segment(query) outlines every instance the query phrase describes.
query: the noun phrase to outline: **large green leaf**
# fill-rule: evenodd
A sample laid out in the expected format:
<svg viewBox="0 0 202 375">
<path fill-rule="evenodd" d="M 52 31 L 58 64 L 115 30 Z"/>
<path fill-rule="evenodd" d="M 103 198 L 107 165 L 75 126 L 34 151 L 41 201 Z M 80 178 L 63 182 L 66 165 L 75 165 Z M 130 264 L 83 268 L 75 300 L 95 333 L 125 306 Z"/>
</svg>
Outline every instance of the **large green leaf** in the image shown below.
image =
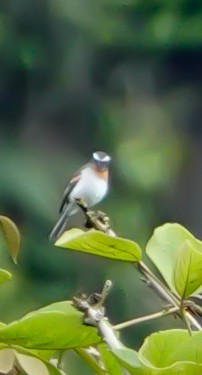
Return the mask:
<svg viewBox="0 0 202 375">
<path fill-rule="evenodd" d="M 180 344 L 172 354 L 171 359 L 173 361 L 184 361 L 184 360 L 192 362 L 196 362 L 196 363 L 201 365 L 202 367 L 202 331 L 197 331 L 199 332 L 194 332 L 193 336 L 189 335 L 188 339 L 184 340 L 182 340 Z"/>
<path fill-rule="evenodd" d="M 113 237 L 98 231 L 94 230 L 90 230 L 86 232 L 80 229 L 72 229 L 67 231 L 60 237 L 56 243 L 56 246 L 89 253 L 100 256 L 113 259 L 131 262 L 135 262 L 141 260 L 141 250 L 138 244 L 130 240 L 118 237 Z"/>
<path fill-rule="evenodd" d="M 181 246 L 178 250 L 176 259 L 174 267 L 174 285 L 178 293 L 182 298 L 186 298 L 198 291 L 202 284 L 202 253 L 195 249 L 189 240 L 186 240 Z"/>
<path fill-rule="evenodd" d="M 198 332 L 192 336 L 185 330 L 179 330 L 172 330 L 155 333 L 148 337 L 139 351 L 139 358 L 146 366 L 145 374 L 150 373 L 148 374 L 177 375 L 179 374 L 184 375 L 198 375 L 202 374 L 202 332 Z"/>
<path fill-rule="evenodd" d="M 119 362 L 115 356 L 111 351 L 106 344 L 103 343 L 99 345 L 99 352 L 100 350 L 102 360 L 104 364 L 104 366 L 108 374 L 113 375 L 124 375 L 124 373 Z"/>
<path fill-rule="evenodd" d="M 30 353 L 31 353 L 36 356 L 40 358 L 45 360 L 49 360 L 51 358 L 59 352 L 58 350 L 42 350 L 38 349 L 34 350 L 35 349 L 29 349 Z"/>
<path fill-rule="evenodd" d="M 143 369 L 143 364 L 140 360 L 137 352 L 133 350 L 126 347 L 123 347 L 125 348 L 111 350 L 113 351 L 112 352 L 118 360 L 122 366 L 128 370 L 131 374 L 137 375 L 144 374 Z"/>
<path fill-rule="evenodd" d="M 37 357 L 37 356 L 25 349 L 17 346 L 10 347 L 1 344 L 0 355 L 0 373 L 7 373 L 12 370 L 14 365 L 24 373 L 28 375 L 34 375 L 38 374 L 43 375 L 61 375 L 61 372 L 46 360 Z"/>
<path fill-rule="evenodd" d="M 16 262 L 17 264 L 17 259 L 19 251 L 20 243 L 20 235 L 17 227 L 13 221 L 9 218 L 5 216 L 0 216 L 0 227 L 6 242 L 9 248 L 11 256 L 15 264 Z"/>
<path fill-rule="evenodd" d="M 50 349 L 57 350 L 80 347 L 85 347 L 99 343 L 101 340 L 96 328 L 83 324 L 83 314 L 75 309 L 70 301 L 65 301 L 52 304 L 46 307 L 30 313 L 18 321 L 12 323 L 0 330 L 0 341 L 9 344 L 14 344 L 33 349 Z"/>
<path fill-rule="evenodd" d="M 168 223 L 156 228 L 152 236 L 147 245 L 146 250 L 148 255 L 154 263 L 160 272 L 171 289 L 176 292 L 173 281 L 173 278 L 177 253 L 184 243 L 188 240 L 195 250 L 202 253 L 202 242 L 198 240 L 186 229 L 182 226 L 178 224 L 174 223 L 172 224 Z"/>
<path fill-rule="evenodd" d="M 0 284 L 1 284 L 11 279 L 12 276 L 11 273 L 3 269 L 0 269 Z"/>
</svg>

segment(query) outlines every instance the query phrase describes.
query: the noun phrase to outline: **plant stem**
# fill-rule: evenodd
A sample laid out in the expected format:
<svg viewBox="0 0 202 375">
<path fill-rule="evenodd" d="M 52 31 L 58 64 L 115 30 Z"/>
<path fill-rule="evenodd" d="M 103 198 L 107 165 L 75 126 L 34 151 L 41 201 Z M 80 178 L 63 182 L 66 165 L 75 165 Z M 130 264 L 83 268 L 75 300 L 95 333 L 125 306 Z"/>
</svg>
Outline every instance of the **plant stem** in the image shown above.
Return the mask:
<svg viewBox="0 0 202 375">
<path fill-rule="evenodd" d="M 193 335 L 192 328 L 191 330 L 191 325 L 186 313 L 186 310 L 183 308 L 181 315 L 187 327 L 188 331 L 191 337 Z"/>
<path fill-rule="evenodd" d="M 185 299 L 181 298 L 179 311 L 181 316 L 181 317 L 185 323 L 187 327 L 188 331 L 190 335 L 191 336 L 192 336 L 192 332 L 190 322 L 188 318 L 187 319 L 186 311 L 184 305 L 184 300 Z"/>
<path fill-rule="evenodd" d="M 89 354 L 88 353 L 85 349 L 81 348 L 76 348 L 75 351 L 79 356 L 83 358 L 88 365 L 94 370 L 97 375 L 105 375 L 105 370 L 102 370 L 94 358 Z"/>
<path fill-rule="evenodd" d="M 172 293 L 169 289 L 146 265 L 143 261 L 138 261 L 140 262 L 135 263 L 135 266 L 139 271 L 145 278 L 147 282 L 158 295 L 165 301 L 166 301 L 173 306 L 179 309 L 180 305 L 180 298 Z M 88 211 L 87 207 L 82 207 L 81 203 L 80 206 L 83 210 L 88 220 L 90 217 L 90 222 L 92 227 L 105 233 L 113 237 L 116 237 L 116 233 L 110 228 L 109 220 L 106 216 L 107 221 L 102 218 L 102 221 L 99 216 L 94 215 L 94 213 Z M 186 316 L 186 320 L 197 330 L 202 330 L 202 328 L 196 319 L 188 312 L 184 311 L 184 315 Z"/>
<path fill-rule="evenodd" d="M 137 324 L 155 319 L 166 316 L 172 314 L 176 313 L 180 310 L 179 309 L 178 307 L 172 307 L 172 308 L 155 313 L 151 314 L 138 318 L 133 319 L 125 322 L 120 323 L 114 326 L 113 325 L 113 329 L 118 330 L 120 330 Z"/>
<path fill-rule="evenodd" d="M 62 361 L 65 350 L 61 350 L 59 353 L 58 357 L 57 368 L 60 369 L 61 369 L 62 365 Z"/>
<path fill-rule="evenodd" d="M 169 303 L 170 303 L 175 306 L 179 306 L 179 303 L 180 301 L 178 297 L 173 295 L 173 294 L 161 280 L 148 268 L 144 262 L 140 261 L 137 265 L 135 263 L 135 265 L 138 269 L 143 275 L 149 283 L 150 285 L 157 293 L 161 298 L 162 299 Z"/>
<path fill-rule="evenodd" d="M 167 302 L 171 303 L 174 307 L 178 307 L 179 310 L 180 308 L 180 298 L 177 296 L 173 295 L 173 293 L 169 290 L 167 286 L 162 283 L 142 261 L 140 261 L 137 265 L 138 270 L 144 275 L 147 280 L 149 280 L 151 287 L 160 295 L 162 299 L 167 300 Z M 190 330 L 190 322 L 196 330 L 202 330 L 201 326 L 198 322 L 190 313 L 185 310 L 184 311 L 181 315 L 182 317 L 186 317 L 186 323 L 188 320 L 189 328 Z"/>
</svg>

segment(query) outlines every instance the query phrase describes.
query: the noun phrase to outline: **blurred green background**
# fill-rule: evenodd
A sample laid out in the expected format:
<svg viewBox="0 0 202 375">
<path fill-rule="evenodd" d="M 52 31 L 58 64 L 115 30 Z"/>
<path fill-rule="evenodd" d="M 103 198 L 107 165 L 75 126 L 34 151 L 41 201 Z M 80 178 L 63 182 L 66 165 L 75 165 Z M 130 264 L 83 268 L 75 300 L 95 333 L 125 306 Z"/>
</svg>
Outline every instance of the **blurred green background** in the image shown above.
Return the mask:
<svg viewBox="0 0 202 375">
<path fill-rule="evenodd" d="M 0 5 L 0 190 L 1 214 L 10 216 L 19 226 L 23 238 L 19 266 L 13 266 L 2 244 L 0 256 L 1 267 L 9 269 L 15 277 L 6 285 L 1 287 L 0 300 L 0 320 L 7 322 L 19 318 L 28 311 L 62 299 L 69 299 L 77 293 L 99 291 L 105 279 L 112 279 L 114 287 L 108 302 L 108 315 L 113 323 L 156 311 L 161 308 L 162 303 L 154 293 L 144 285 L 132 266 L 56 248 L 48 242 L 48 235 L 58 216 L 58 209 L 63 191 L 72 173 L 90 158 L 92 151 L 101 149 L 112 155 L 110 195 L 98 206 L 110 216 L 114 228 L 120 235 L 136 240 L 144 247 L 154 228 L 167 221 L 178 222 L 186 226 L 198 237 L 202 237 L 201 217 L 202 207 L 202 104 L 202 2 L 198 0 L 149 0 L 1 0 Z M 137 349 L 145 336 L 156 329 L 170 328 L 181 324 L 171 319 L 166 318 L 124 331 L 122 337 L 126 345 Z M 78 373 L 81 365 L 83 374 L 88 373 L 73 355 L 69 360 L 72 373 Z"/>
</svg>

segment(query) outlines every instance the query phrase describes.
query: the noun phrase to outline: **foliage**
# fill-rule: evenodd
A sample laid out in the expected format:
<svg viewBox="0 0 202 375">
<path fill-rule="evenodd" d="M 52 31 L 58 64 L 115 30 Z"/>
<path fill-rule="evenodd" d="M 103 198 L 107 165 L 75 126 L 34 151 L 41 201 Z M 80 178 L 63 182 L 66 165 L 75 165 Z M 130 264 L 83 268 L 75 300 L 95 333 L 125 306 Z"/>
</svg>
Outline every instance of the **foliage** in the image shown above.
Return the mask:
<svg viewBox="0 0 202 375">
<path fill-rule="evenodd" d="M 29 313 L 22 318 L 7 325 L 0 323 L 0 371 L 6 374 L 11 373 L 32 375 L 36 373 L 43 375 L 57 375 L 65 373 L 61 370 L 61 361 L 53 358 L 61 358 L 66 350 L 75 350 L 98 375 L 108 374 L 113 375 L 122 375 L 125 368 L 130 374 L 139 375 L 174 375 L 181 374 L 194 375 L 201 374 L 202 368 L 202 332 L 191 332 L 189 324 L 187 329 L 173 329 L 152 334 L 146 338 L 138 352 L 126 347 L 121 343 L 120 338 L 111 339 L 108 330 L 108 322 L 103 331 L 99 326 L 100 318 L 95 316 L 95 328 L 93 323 L 86 324 L 84 312 L 78 311 L 79 307 L 78 300 L 76 305 L 69 301 L 58 302 Z M 187 298 L 202 288 L 201 265 L 201 242 L 179 224 L 166 224 L 155 230 L 146 247 L 147 253 L 154 262 L 165 279 L 173 293 L 174 306 L 178 305 L 178 313 L 187 325 L 189 318 L 187 314 Z M 57 242 L 57 246 L 86 252 L 115 259 L 123 262 L 137 263 L 142 266 L 140 247 L 136 243 L 122 238 L 112 237 L 106 234 L 95 230 L 83 231 L 75 229 L 64 233 Z M 104 299 L 103 290 L 99 306 L 99 300 L 93 302 L 89 299 L 84 300 L 84 304 L 91 304 L 90 310 L 96 309 L 96 314 L 101 310 Z M 161 286 L 166 294 L 167 290 L 147 268 L 146 273 Z M 14 231 L 6 231 L 6 239 L 9 243 Z M 6 279 L 6 271 L 2 271 L 2 284 Z M 10 223 L 7 218 L 3 225 Z M 97 354 L 92 354 L 92 348 Z M 134 320 L 131 325 L 135 324 Z"/>
<path fill-rule="evenodd" d="M 169 286 L 174 292 L 179 294 L 182 298 L 186 298 L 192 295 L 199 293 L 200 291 L 202 276 L 202 242 L 197 239 L 187 230 L 182 226 L 178 224 L 166 224 L 155 229 L 154 233 L 147 245 L 146 252 L 159 270 Z"/>
<path fill-rule="evenodd" d="M 93 230 L 88 231 L 87 233 L 79 229 L 74 228 L 70 230 L 62 235 L 56 243 L 56 246 L 90 253 L 96 255 L 118 260 L 133 262 L 139 261 L 141 258 L 141 251 L 139 245 L 133 241 L 117 237 L 112 237 L 105 234 L 101 232 Z"/>
<path fill-rule="evenodd" d="M 1 215 L 0 218 L 0 228 L 4 238 L 7 244 L 10 251 L 11 256 L 15 264 L 16 263 L 17 265 L 17 259 L 19 251 L 20 243 L 20 235 L 17 227 L 13 221 L 9 218 Z"/>
</svg>

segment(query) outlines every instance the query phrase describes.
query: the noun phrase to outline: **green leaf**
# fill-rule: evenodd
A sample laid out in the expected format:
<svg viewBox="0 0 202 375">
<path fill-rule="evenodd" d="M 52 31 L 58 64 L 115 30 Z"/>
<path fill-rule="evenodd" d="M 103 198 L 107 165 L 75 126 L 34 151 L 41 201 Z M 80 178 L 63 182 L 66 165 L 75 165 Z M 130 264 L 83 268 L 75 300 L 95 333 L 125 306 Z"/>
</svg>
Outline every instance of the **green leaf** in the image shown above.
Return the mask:
<svg viewBox="0 0 202 375">
<path fill-rule="evenodd" d="M 199 332 L 194 332 L 193 336 L 189 335 L 188 339 L 184 340 L 183 339 L 178 347 L 176 345 L 176 349 L 177 350 L 173 351 L 173 355 L 171 358 L 172 361 L 184 361 L 184 360 L 192 362 L 196 362 L 196 363 L 201 365 L 202 367 L 202 331 L 197 331 Z"/>
<path fill-rule="evenodd" d="M 56 350 L 35 350 L 29 349 L 30 353 L 31 353 L 41 359 L 48 360 L 53 357 L 57 352 L 58 354 L 58 351 Z"/>
<path fill-rule="evenodd" d="M 192 336 L 185 330 L 175 329 L 177 330 L 172 330 L 155 333 L 148 337 L 139 351 L 139 357 L 146 367 L 144 374 L 175 375 L 181 374 L 182 375 L 200 375 L 202 372 L 202 332 L 198 332 Z"/>
<path fill-rule="evenodd" d="M 176 256 L 178 251 L 187 240 L 194 248 L 196 250 L 202 253 L 202 242 L 198 240 L 186 229 L 182 226 L 178 224 L 174 223 L 173 224 L 167 223 L 155 229 L 153 234 L 146 247 L 146 252 L 158 269 L 171 289 L 176 292 L 173 281 L 174 270 L 175 266 L 175 262 Z"/>
<path fill-rule="evenodd" d="M 0 269 L 0 284 L 1 284 L 11 279 L 12 276 L 11 273 L 3 269 Z"/>
<path fill-rule="evenodd" d="M 136 375 L 143 374 L 143 365 L 140 360 L 137 352 L 133 350 L 126 347 L 121 349 L 116 349 L 112 350 L 112 352 L 118 360 L 123 367 L 127 369 L 130 373 Z"/>
<path fill-rule="evenodd" d="M 8 325 L 0 330 L 0 342 L 19 345 L 31 349 L 59 350 L 80 347 L 85 347 L 99 343 L 101 339 L 96 328 L 83 324 L 83 314 L 74 308 L 71 301 L 65 301 L 52 304 L 46 307 L 30 313 L 21 319 Z"/>
<path fill-rule="evenodd" d="M 174 268 L 174 273 L 173 277 L 174 281 L 174 285 L 178 293 L 182 298 L 186 298 L 193 294 L 197 292 L 199 287 L 202 285 L 202 252 L 197 251 L 190 242 L 191 241 L 187 240 L 181 246 L 178 250 Z"/>
<path fill-rule="evenodd" d="M 94 230 L 90 230 L 86 232 L 80 229 L 75 229 L 75 228 L 65 232 L 58 240 L 55 245 L 59 247 L 85 252 L 96 255 L 108 258 L 125 261 L 131 262 L 135 262 L 141 260 L 141 250 L 138 244 L 130 240 L 118 237 L 113 237 L 98 231 Z"/>
<path fill-rule="evenodd" d="M 27 350 L 23 348 L 15 346 L 11 347 L 7 347 L 5 344 L 3 348 L 1 343 L 0 356 L 0 369 L 1 373 L 7 373 L 11 371 L 14 365 L 24 373 L 28 375 L 34 375 L 38 374 L 43 375 L 61 375 L 61 372 L 47 361 L 39 358 L 35 355 Z"/>
<path fill-rule="evenodd" d="M 20 243 L 20 235 L 17 227 L 13 221 L 9 218 L 4 216 L 0 216 L 0 227 L 3 234 L 3 236 L 9 248 L 11 256 L 15 264 L 17 264 L 17 259 L 19 251 Z"/>
<path fill-rule="evenodd" d="M 119 362 L 115 356 L 111 351 L 106 344 L 103 343 L 99 345 L 99 352 L 100 350 L 102 360 L 104 364 L 104 366 L 108 374 L 113 375 L 124 375 L 124 374 L 123 370 L 122 370 Z"/>
</svg>

